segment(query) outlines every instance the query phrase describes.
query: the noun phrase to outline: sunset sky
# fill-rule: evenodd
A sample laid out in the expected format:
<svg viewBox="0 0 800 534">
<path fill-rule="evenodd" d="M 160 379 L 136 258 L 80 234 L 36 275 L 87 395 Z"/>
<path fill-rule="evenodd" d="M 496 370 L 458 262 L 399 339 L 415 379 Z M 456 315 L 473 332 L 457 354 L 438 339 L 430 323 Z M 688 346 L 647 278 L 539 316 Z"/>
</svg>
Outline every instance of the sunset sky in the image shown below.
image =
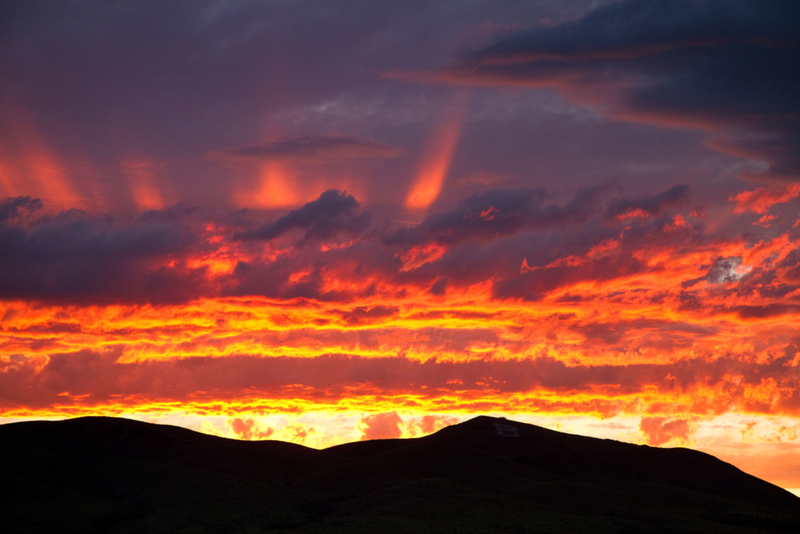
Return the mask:
<svg viewBox="0 0 800 534">
<path fill-rule="evenodd" d="M 327 1 L 32 1 L 2 2 L 0 29 L 0 422 L 111 414 L 244 439 L 282 439 L 318 448 L 361 439 L 420 436 L 479 414 L 499 415 L 559 430 L 656 446 L 687 446 L 703 450 L 785 488 L 800 486 L 800 1 L 749 0 Z"/>
</svg>

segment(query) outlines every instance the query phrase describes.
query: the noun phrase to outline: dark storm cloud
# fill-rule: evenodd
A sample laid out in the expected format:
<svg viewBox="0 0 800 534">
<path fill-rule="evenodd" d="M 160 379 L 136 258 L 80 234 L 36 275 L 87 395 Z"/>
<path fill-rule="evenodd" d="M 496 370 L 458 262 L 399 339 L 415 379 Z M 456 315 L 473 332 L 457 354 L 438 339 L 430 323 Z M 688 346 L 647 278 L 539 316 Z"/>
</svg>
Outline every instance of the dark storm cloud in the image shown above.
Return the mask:
<svg viewBox="0 0 800 534">
<path fill-rule="evenodd" d="M 290 160 L 311 161 L 337 159 L 357 159 L 379 157 L 396 157 L 402 153 L 401 148 L 369 140 L 364 140 L 334 135 L 308 136 L 288 138 L 260 144 L 214 151 L 208 154 L 209 159 L 252 159 L 268 161 L 279 160 Z"/>
<path fill-rule="evenodd" d="M 800 98 L 800 71 L 795 66 L 800 64 L 800 3 L 790 0 L 629 0 L 598 8 L 578 20 L 537 28 L 502 40 L 483 49 L 464 53 L 450 69 L 436 73 L 393 76 L 474 84 L 511 84 L 558 88 L 569 100 L 596 107 L 616 119 L 717 131 L 719 135 L 708 140 L 709 146 L 724 152 L 769 163 L 765 177 L 800 180 Z"/>
<path fill-rule="evenodd" d="M 189 300 L 201 296 L 207 289 L 204 283 L 205 271 L 166 265 L 172 260 L 177 259 L 198 246 L 196 235 L 189 231 L 184 221 L 175 221 L 178 211 L 147 212 L 129 225 L 118 225 L 107 219 L 94 217 L 75 210 L 41 218 L 27 225 L 0 223 L 0 299 L 16 299 L 76 303 L 119 302 L 172 302 Z M 3 206 L 39 207 L 38 199 L 22 199 L 3 200 Z"/>
<path fill-rule="evenodd" d="M 413 244 L 433 241 L 442 244 L 452 245 L 472 240 L 490 240 L 510 235 L 524 229 L 545 229 L 563 225 L 579 224 L 587 221 L 596 211 L 600 202 L 611 188 L 607 183 L 582 189 L 577 192 L 573 199 L 562 206 L 553 203 L 545 204 L 547 193 L 544 189 L 494 189 L 473 195 L 459 202 L 457 208 L 450 212 L 431 215 L 418 226 L 399 230 L 386 236 L 384 240 L 389 244 Z"/>
<path fill-rule="evenodd" d="M 668 207 L 685 204 L 689 198 L 689 185 L 682 184 L 673 187 L 668 190 L 656 195 L 643 197 L 638 199 L 620 199 L 611 202 L 606 212 L 605 217 L 611 220 L 617 219 L 629 215 L 636 215 L 644 217 L 654 217 L 659 215 Z"/>
<path fill-rule="evenodd" d="M 364 231 L 369 225 L 371 218 L 369 213 L 357 213 L 360 203 L 351 195 L 336 189 L 331 189 L 321 194 L 319 198 L 306 204 L 301 208 L 294 210 L 274 222 L 262 225 L 256 230 L 238 233 L 234 235 L 234 240 L 253 240 L 268 241 L 281 236 L 295 229 L 299 229 L 305 231 L 305 241 L 323 240 L 332 238 L 339 234 L 357 235 Z"/>
</svg>

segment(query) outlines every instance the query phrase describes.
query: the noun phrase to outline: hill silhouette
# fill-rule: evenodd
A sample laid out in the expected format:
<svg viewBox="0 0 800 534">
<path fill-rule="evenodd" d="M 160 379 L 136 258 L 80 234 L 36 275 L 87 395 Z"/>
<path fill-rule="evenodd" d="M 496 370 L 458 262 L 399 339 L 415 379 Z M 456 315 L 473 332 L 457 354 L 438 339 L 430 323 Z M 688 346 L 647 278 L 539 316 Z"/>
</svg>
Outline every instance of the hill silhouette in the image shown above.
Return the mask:
<svg viewBox="0 0 800 534">
<path fill-rule="evenodd" d="M 424 532 L 448 534 L 466 533 L 715 532 L 738 533 L 797 532 L 800 525 L 800 498 L 706 454 L 685 448 L 663 449 L 567 434 L 517 422 L 481 416 L 422 438 L 366 441 L 317 450 L 278 441 L 247 442 L 205 435 L 181 428 L 122 419 L 89 417 L 56 422 L 26 422 L 0 426 L 0 511 L 4 532 L 216 532 L 391 533 Z"/>
</svg>

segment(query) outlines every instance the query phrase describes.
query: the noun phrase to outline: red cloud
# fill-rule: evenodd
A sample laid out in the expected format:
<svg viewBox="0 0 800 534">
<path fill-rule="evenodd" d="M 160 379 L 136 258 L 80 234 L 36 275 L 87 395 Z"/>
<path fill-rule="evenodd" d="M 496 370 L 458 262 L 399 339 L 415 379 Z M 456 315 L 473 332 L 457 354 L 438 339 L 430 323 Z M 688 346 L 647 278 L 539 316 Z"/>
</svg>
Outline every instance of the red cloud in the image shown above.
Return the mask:
<svg viewBox="0 0 800 534">
<path fill-rule="evenodd" d="M 274 432 L 274 428 L 268 427 L 265 429 L 261 429 L 256 421 L 251 418 L 233 418 L 230 423 L 231 428 L 239 439 L 248 440 L 261 440 L 268 439 Z"/>
<path fill-rule="evenodd" d="M 690 436 L 693 431 L 690 421 L 684 419 L 668 420 L 663 417 L 646 417 L 641 419 L 639 427 L 641 431 L 645 436 L 647 443 L 654 446 L 658 446 L 666 443 L 674 439 L 685 440 Z"/>
<path fill-rule="evenodd" d="M 362 433 L 361 439 L 364 440 L 398 438 L 402 436 L 402 420 L 396 412 L 389 412 L 363 416 L 358 425 Z"/>
<path fill-rule="evenodd" d="M 440 415 L 426 415 L 417 421 L 413 421 L 414 426 L 418 428 L 421 433 L 427 435 L 435 432 L 447 426 L 455 424 L 459 421 L 457 417 Z"/>
</svg>

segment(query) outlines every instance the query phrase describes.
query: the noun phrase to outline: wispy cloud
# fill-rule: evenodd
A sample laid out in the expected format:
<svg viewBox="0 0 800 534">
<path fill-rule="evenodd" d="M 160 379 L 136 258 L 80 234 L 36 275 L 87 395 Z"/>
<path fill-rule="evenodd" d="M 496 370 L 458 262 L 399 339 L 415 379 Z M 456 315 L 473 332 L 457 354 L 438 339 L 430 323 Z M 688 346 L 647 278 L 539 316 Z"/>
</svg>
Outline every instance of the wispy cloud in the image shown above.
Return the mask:
<svg viewBox="0 0 800 534">
<path fill-rule="evenodd" d="M 336 160 L 376 158 L 391 158 L 396 157 L 404 153 L 403 149 L 375 141 L 328 134 L 330 135 L 310 135 L 265 142 L 258 144 L 212 151 L 208 153 L 206 157 L 213 160 L 235 160 L 280 161 L 321 162 Z"/>
</svg>

